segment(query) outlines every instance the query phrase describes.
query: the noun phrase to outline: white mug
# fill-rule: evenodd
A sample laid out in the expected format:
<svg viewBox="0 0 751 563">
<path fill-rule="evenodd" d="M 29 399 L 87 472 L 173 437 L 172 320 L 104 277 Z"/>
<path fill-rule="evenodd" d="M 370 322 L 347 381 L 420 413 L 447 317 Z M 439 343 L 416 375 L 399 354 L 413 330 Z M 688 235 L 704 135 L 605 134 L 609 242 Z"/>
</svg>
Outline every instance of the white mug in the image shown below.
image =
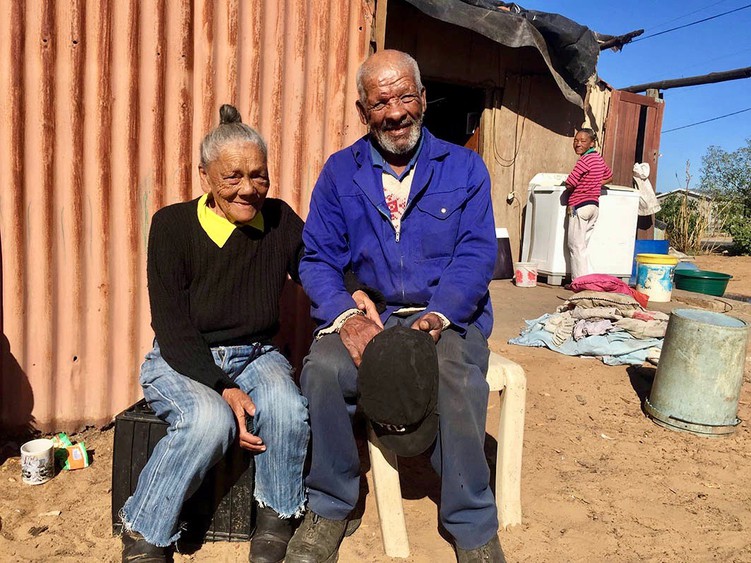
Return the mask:
<svg viewBox="0 0 751 563">
<path fill-rule="evenodd" d="M 21 447 L 21 456 L 22 478 L 23 482 L 27 484 L 35 485 L 44 483 L 50 480 L 54 475 L 54 446 L 52 440 L 46 439 L 36 439 L 25 443 Z"/>
</svg>

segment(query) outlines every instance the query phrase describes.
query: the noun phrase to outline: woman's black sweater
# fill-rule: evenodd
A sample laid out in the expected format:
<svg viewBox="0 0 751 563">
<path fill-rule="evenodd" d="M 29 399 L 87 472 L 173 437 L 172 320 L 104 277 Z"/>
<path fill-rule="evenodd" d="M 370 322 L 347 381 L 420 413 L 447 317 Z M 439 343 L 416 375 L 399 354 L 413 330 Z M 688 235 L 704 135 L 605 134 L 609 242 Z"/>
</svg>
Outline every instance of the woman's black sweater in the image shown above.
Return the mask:
<svg viewBox="0 0 751 563">
<path fill-rule="evenodd" d="M 149 235 L 147 268 L 152 324 L 162 356 L 173 369 L 222 393 L 225 388 L 238 387 L 214 362 L 210 347 L 269 342 L 278 329 L 280 295 L 288 273 L 295 281 L 299 281 L 298 266 L 302 250 L 303 221 L 284 201 L 267 197 L 263 205 L 264 232 L 246 226 L 236 228 L 222 248 L 210 239 L 199 222 L 197 214 L 198 199 L 168 206 L 154 214 Z"/>
</svg>

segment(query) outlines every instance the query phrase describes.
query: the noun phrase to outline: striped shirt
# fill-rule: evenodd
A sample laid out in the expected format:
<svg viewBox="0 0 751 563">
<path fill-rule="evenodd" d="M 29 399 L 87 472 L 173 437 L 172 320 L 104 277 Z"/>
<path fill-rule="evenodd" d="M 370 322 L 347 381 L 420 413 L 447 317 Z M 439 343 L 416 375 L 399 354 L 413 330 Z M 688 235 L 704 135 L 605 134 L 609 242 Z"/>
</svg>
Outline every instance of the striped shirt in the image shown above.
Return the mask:
<svg viewBox="0 0 751 563">
<path fill-rule="evenodd" d="M 566 180 L 566 184 L 574 188 L 569 197 L 568 205 L 572 206 L 576 206 L 586 201 L 598 201 L 600 194 L 603 180 L 610 178 L 612 176 L 612 172 L 605 162 L 601 155 L 592 149 L 581 156 L 579 158 L 574 168 Z"/>
</svg>

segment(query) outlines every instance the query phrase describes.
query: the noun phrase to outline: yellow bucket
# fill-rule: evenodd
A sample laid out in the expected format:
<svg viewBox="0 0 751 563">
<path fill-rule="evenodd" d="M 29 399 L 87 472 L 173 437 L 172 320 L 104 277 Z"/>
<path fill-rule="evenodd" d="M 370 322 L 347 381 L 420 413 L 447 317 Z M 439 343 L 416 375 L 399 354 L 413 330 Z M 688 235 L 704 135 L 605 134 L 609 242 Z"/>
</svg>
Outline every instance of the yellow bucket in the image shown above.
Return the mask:
<svg viewBox="0 0 751 563">
<path fill-rule="evenodd" d="M 672 293 L 675 267 L 678 262 L 678 258 L 669 255 L 657 254 L 637 254 L 636 258 L 637 266 L 636 287 L 637 291 L 647 294 L 650 300 L 656 302 L 670 302 Z"/>
<path fill-rule="evenodd" d="M 637 263 L 647 264 L 668 265 L 676 266 L 679 260 L 677 257 L 665 254 L 639 253 L 636 257 Z"/>
</svg>

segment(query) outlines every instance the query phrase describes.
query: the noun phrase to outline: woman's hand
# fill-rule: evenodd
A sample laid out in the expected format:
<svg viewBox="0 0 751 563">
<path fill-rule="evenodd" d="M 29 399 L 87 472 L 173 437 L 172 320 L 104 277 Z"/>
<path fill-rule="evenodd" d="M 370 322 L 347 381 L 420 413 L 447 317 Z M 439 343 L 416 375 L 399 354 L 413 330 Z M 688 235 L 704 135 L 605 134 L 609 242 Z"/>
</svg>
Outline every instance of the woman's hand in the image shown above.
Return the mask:
<svg viewBox="0 0 751 563">
<path fill-rule="evenodd" d="M 361 290 L 356 290 L 352 295 L 353 298 L 357 305 L 358 309 L 364 312 L 367 318 L 374 322 L 379 328 L 383 329 L 383 325 L 375 304 L 370 298 L 367 293 Z"/>
<path fill-rule="evenodd" d="M 256 408 L 251 398 L 239 388 L 226 388 L 222 393 L 222 397 L 228 404 L 232 410 L 238 422 L 238 436 L 241 447 L 255 453 L 260 453 L 265 451 L 266 447 L 258 436 L 253 435 L 247 430 L 246 421 L 246 416 L 255 416 Z"/>
</svg>

